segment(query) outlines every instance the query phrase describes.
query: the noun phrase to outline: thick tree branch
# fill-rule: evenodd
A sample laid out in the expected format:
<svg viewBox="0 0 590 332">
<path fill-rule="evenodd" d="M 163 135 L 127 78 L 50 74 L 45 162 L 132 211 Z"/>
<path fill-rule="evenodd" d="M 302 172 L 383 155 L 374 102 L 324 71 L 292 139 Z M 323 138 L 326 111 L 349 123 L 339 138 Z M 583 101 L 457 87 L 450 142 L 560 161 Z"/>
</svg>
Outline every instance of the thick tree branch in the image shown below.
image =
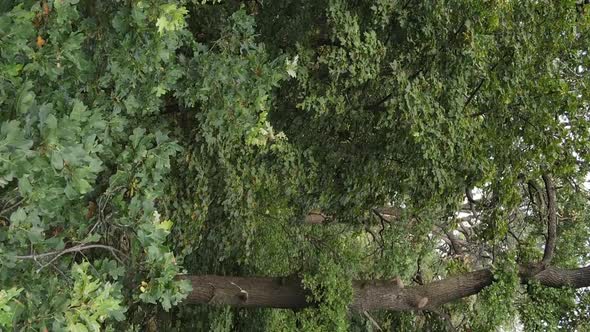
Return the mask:
<svg viewBox="0 0 590 332">
<path fill-rule="evenodd" d="M 393 207 L 383 207 L 377 208 L 371 210 L 373 214 L 374 214 L 378 217 L 380 221 L 384 222 L 389 223 L 395 219 L 400 217 L 402 214 L 401 210 Z M 336 221 L 335 217 L 328 215 L 319 210 L 315 209 L 309 212 L 304 218 L 304 224 L 321 224 L 326 223 L 330 221 Z"/>
<path fill-rule="evenodd" d="M 353 281 L 353 300 L 349 308 L 359 312 L 375 310 L 409 311 L 422 310 L 430 310 L 446 303 L 476 294 L 494 282 L 493 272 L 488 269 L 480 270 L 432 282 L 428 284 L 406 287 L 394 280 Z M 190 304 L 207 304 L 228 305 L 240 307 L 265 307 L 299 309 L 315 305 L 307 301 L 308 293 L 301 285 L 300 280 L 277 277 L 238 277 L 205 275 L 201 276 L 190 275 L 179 277 L 191 282 L 193 290 L 184 302 Z M 526 266 L 519 266 L 519 273 L 522 283 L 534 280 L 544 286 L 556 288 L 565 287 L 581 288 L 590 286 L 590 266 L 576 269 L 561 269 L 552 267 Z"/>
<path fill-rule="evenodd" d="M 531 202 L 535 203 L 540 207 L 545 205 L 545 201 L 544 196 L 538 184 L 533 180 L 529 180 L 527 183 L 528 185 L 528 189 Z"/>
<path fill-rule="evenodd" d="M 443 230 L 450 243 L 454 253 L 457 255 L 462 255 L 464 252 L 464 245 L 461 240 L 458 239 L 453 233 L 453 231 L 449 231 Z"/>
<path fill-rule="evenodd" d="M 543 174 L 542 178 L 544 179 L 547 196 L 547 237 L 542 260 L 542 264 L 548 265 L 552 260 L 555 248 L 556 242 L 557 215 L 556 198 L 556 189 L 551 176 L 547 174 Z"/>
</svg>

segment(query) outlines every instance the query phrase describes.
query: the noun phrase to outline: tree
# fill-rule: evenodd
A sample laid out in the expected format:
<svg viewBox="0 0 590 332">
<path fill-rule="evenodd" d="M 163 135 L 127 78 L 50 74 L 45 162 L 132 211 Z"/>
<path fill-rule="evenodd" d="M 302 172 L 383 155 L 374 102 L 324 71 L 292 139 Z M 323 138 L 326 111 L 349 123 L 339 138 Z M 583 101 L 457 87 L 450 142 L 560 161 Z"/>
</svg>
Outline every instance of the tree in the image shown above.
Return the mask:
<svg viewBox="0 0 590 332">
<path fill-rule="evenodd" d="M 582 1 L 359 1 L 325 0 L 286 1 L 29 0 L 2 3 L 0 14 L 0 327 L 21 330 L 205 330 L 226 331 L 443 330 L 487 331 L 518 324 L 526 330 L 583 330 L 590 324 L 586 319 L 590 298 L 584 287 L 590 286 L 588 189 L 585 183 L 589 172 L 588 55 L 589 22 Z"/>
</svg>

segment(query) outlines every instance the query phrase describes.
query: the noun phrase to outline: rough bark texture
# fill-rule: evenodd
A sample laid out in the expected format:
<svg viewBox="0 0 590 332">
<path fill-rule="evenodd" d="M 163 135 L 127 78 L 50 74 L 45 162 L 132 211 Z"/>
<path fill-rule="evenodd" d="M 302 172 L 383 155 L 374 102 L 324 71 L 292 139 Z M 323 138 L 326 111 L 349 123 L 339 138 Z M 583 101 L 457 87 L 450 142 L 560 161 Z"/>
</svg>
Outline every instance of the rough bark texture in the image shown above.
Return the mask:
<svg viewBox="0 0 590 332">
<path fill-rule="evenodd" d="M 322 211 L 314 209 L 307 214 L 304 219 L 304 223 L 309 224 L 320 224 L 324 223 L 328 221 L 334 221 L 334 218 L 323 213 Z M 379 218 L 383 218 L 385 222 L 389 222 L 401 216 L 401 211 L 398 209 L 390 207 L 383 207 L 381 208 L 377 208 L 372 210 Z"/>
<path fill-rule="evenodd" d="M 471 295 L 475 294 L 493 282 L 493 274 L 487 269 L 473 272 L 454 277 L 449 278 L 421 286 L 415 286 L 404 288 L 396 287 L 394 283 L 386 281 L 353 281 L 354 297 L 353 302 L 350 307 L 355 310 L 370 310 L 383 309 L 397 311 L 420 310 L 433 308 L 445 303 Z"/>
<path fill-rule="evenodd" d="M 181 276 L 191 282 L 193 289 L 184 303 L 196 303 L 218 305 L 226 305 L 242 307 L 256 307 L 289 308 L 293 309 L 302 308 L 309 306 L 306 300 L 307 293 L 301 286 L 300 281 L 293 278 L 287 278 L 279 277 L 275 278 L 267 277 L 234 277 L 207 275 L 199 276 Z"/>
<path fill-rule="evenodd" d="M 446 303 L 476 294 L 494 281 L 492 273 L 488 268 L 418 286 L 405 287 L 395 280 L 353 281 L 353 300 L 350 308 L 357 311 L 367 311 L 379 309 L 398 311 L 423 310 L 431 309 Z M 228 305 L 242 307 L 262 307 L 298 309 L 314 305 L 306 300 L 308 294 L 297 279 L 277 277 L 236 277 L 203 275 L 181 276 L 192 283 L 193 290 L 184 303 Z M 552 267 L 545 268 L 534 266 L 523 266 L 519 269 L 522 281 L 535 280 L 546 287 L 571 287 L 578 288 L 590 286 L 590 266 L 577 269 L 560 269 Z"/>
<path fill-rule="evenodd" d="M 589 266 L 577 269 L 571 269 L 567 270 L 550 267 L 542 271 L 533 277 L 533 279 L 537 280 L 544 286 L 556 288 L 567 286 L 578 288 L 586 287 L 590 286 L 590 266 Z"/>
<path fill-rule="evenodd" d="M 555 186 L 552 179 L 550 175 L 545 174 L 542 176 L 545 183 L 546 192 L 547 196 L 547 236 L 542 263 L 547 265 L 551 262 L 555 248 L 556 243 L 557 221 L 556 193 Z"/>
</svg>

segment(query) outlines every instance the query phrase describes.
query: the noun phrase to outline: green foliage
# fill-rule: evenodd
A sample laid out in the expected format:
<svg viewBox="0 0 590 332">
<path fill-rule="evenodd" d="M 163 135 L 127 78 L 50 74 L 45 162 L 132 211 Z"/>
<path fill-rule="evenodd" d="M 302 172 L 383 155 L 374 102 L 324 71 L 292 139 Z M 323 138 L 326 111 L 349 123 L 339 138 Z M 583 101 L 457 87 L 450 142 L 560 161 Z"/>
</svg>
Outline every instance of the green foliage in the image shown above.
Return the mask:
<svg viewBox="0 0 590 332">
<path fill-rule="evenodd" d="M 563 318 L 567 312 L 573 310 L 576 306 L 574 291 L 570 289 L 550 289 L 533 282 L 528 284 L 526 288 L 527 292 L 527 296 L 525 304 L 520 309 L 520 314 L 521 320 L 526 330 L 535 331 L 556 331 L 564 327 L 561 323 Z"/>
<path fill-rule="evenodd" d="M 172 222 L 168 220 L 160 222 L 157 210 L 154 214 L 154 219 L 152 224 L 146 223 L 141 225 L 137 235 L 139 242 L 144 249 L 145 255 L 145 263 L 146 267 L 150 272 L 147 276 L 148 281 L 142 281 L 140 288 L 142 293 L 138 296 L 142 301 L 155 304 L 160 302 L 164 310 L 168 311 L 172 305 L 177 305 L 180 301 L 186 297 L 191 288 L 188 281 L 181 281 L 175 280 L 179 270 L 174 256 L 164 244 L 167 236 L 172 226 Z"/>
<path fill-rule="evenodd" d="M 14 309 L 15 303 L 14 299 L 22 292 L 22 289 L 13 288 L 6 290 L 0 290 L 0 327 L 5 328 L 9 328 L 12 324 L 14 316 Z"/>
<path fill-rule="evenodd" d="M 161 34 L 167 31 L 174 31 L 182 29 L 185 23 L 184 17 L 189 12 L 183 7 L 178 8 L 175 4 L 166 4 L 159 6 L 162 13 L 155 24 L 158 28 L 158 32 Z"/>
<path fill-rule="evenodd" d="M 21 4 L 2 14 L 0 21 L 1 54 L 0 103 L 2 109 L 0 135 L 0 172 L 3 208 L 0 235 L 0 284 L 3 289 L 18 285 L 23 291 L 12 295 L 20 305 L 13 321 L 15 328 L 36 329 L 101 330 L 111 323 L 126 320 L 125 308 L 141 300 L 152 303 L 159 302 L 166 310 L 186 296 L 189 286 L 174 279 L 182 269 L 174 263 L 174 254 L 165 246 L 167 230 L 158 231 L 151 218 L 162 190 L 162 182 L 170 168 L 170 161 L 181 149 L 167 134 L 166 124 L 150 131 L 141 128 L 153 127 L 154 119 L 138 119 L 135 114 L 157 111 L 162 103 L 160 99 L 179 76 L 169 58 L 179 46 L 177 33 L 183 28 L 185 10 L 163 6 L 160 14 L 139 3 L 117 9 L 110 4 L 98 4 L 74 1 L 43 2 Z M 145 41 L 152 42 L 154 54 L 145 54 L 130 61 L 127 50 L 139 47 Z M 170 19 L 160 35 L 155 24 L 158 15 Z M 141 292 L 135 281 L 151 280 L 149 292 Z M 120 42 L 127 47 L 115 53 L 113 46 Z M 130 9 L 134 14 L 118 20 L 120 14 Z M 122 291 L 124 285 L 132 285 L 133 290 Z M 121 245 L 120 238 L 126 239 L 129 245 Z M 137 237 L 128 230 L 139 229 Z M 132 74 L 144 71 L 147 76 Z"/>
<path fill-rule="evenodd" d="M 569 298 L 565 301 L 558 299 L 558 303 L 565 304 L 565 306 L 561 306 L 559 314 L 564 313 L 564 314 L 561 319 L 559 325 L 563 330 L 572 331 L 588 329 L 590 326 L 590 322 L 588 318 L 584 313 L 588 311 L 590 300 L 589 295 L 587 290 L 577 290 L 574 295 L 574 303 L 570 302 L 568 303 Z M 569 292 L 566 296 L 570 296 Z M 567 307 L 567 312 L 564 312 Z"/>
<path fill-rule="evenodd" d="M 318 304 L 317 308 L 305 309 L 300 313 L 298 318 L 301 322 L 301 329 L 308 331 L 346 331 L 348 326 L 348 321 L 346 316 L 348 306 L 352 299 L 352 286 L 350 281 L 342 267 L 332 261 L 328 258 L 320 257 L 317 263 L 317 271 L 313 271 L 313 274 L 304 276 L 302 282 L 305 288 L 311 291 L 311 295 L 308 301 Z"/>
<path fill-rule="evenodd" d="M 494 283 L 490 286 L 485 288 L 478 296 L 478 301 L 474 313 L 477 317 L 472 327 L 473 331 L 490 331 L 502 326 L 507 327 L 511 324 L 516 313 L 516 308 L 514 304 L 514 300 L 520 287 L 520 279 L 518 275 L 518 267 L 514 259 L 510 257 L 506 257 L 495 267 L 494 274 Z"/>
<path fill-rule="evenodd" d="M 87 261 L 80 264 L 74 264 L 72 267 L 73 284 L 63 317 L 57 316 L 52 325 L 52 330 L 87 331 L 101 331 L 101 323 L 108 319 L 113 319 L 119 321 L 124 319 L 125 308 L 121 306 L 122 297 L 119 290 L 108 282 L 103 282 L 96 280 L 90 275 L 87 272 L 90 265 Z"/>
<path fill-rule="evenodd" d="M 544 201 L 528 187 L 550 172 L 558 187 L 559 236 L 552 266 L 573 268 L 588 260 L 589 214 L 585 187 L 590 147 L 587 115 L 590 20 L 578 12 L 573 1 L 344 1 L 340 0 L 266 1 L 157 1 L 26 0 L 0 4 L 0 328 L 22 330 L 136 330 L 159 329 L 306 331 L 376 330 L 375 323 L 394 330 L 443 330 L 452 325 L 485 332 L 519 319 L 529 329 L 583 328 L 587 323 L 578 317 L 589 301 L 586 293 L 528 284 L 524 295 L 517 273 L 518 265 L 540 261 L 546 232 Z M 446 305 L 435 312 L 371 313 L 376 321 L 347 312 L 352 296 L 351 279 L 402 279 L 407 286 L 426 283 L 485 267 L 494 267 L 495 282 L 477 296 Z M 302 279 L 314 306 L 299 312 L 179 306 L 191 287 L 175 278 L 183 273 L 283 276 Z M 474 218 L 464 222 L 456 212 L 464 202 L 466 188 L 480 190 L 479 203 L 469 207 Z M 305 217 L 311 210 L 322 214 L 322 223 L 305 225 Z M 385 219 L 374 211 L 383 206 L 395 211 Z M 463 246 L 453 249 L 449 233 Z"/>
</svg>

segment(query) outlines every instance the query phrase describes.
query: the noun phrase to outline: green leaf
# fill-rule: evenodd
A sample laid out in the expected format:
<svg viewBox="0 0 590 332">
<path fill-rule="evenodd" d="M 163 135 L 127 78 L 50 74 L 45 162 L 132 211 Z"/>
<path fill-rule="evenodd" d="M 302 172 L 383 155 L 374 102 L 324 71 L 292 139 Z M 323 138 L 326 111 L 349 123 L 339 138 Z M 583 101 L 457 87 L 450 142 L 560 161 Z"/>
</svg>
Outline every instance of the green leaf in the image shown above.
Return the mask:
<svg viewBox="0 0 590 332">
<path fill-rule="evenodd" d="M 32 92 L 33 84 L 31 81 L 26 81 L 20 89 L 16 102 L 16 108 L 19 113 L 27 113 L 33 104 L 34 104 L 35 96 L 34 92 Z"/>
<path fill-rule="evenodd" d="M 164 220 L 166 221 L 163 221 L 157 225 L 158 228 L 166 231 L 170 231 L 173 225 L 173 222 L 169 220 Z"/>
<path fill-rule="evenodd" d="M 80 122 L 85 121 L 88 117 L 89 115 L 86 107 L 81 101 L 77 100 L 75 100 L 73 106 L 72 112 L 70 114 L 70 119 L 75 120 L 73 121 Z"/>
<path fill-rule="evenodd" d="M 25 222 L 27 218 L 27 215 L 24 209 L 20 207 L 16 210 L 16 211 L 12 213 L 10 218 L 11 222 L 11 226 L 17 226 L 20 224 Z"/>
<path fill-rule="evenodd" d="M 73 324 L 68 326 L 68 330 L 72 332 L 88 332 L 88 330 L 86 326 L 84 324 L 80 323 L 75 323 Z"/>
<path fill-rule="evenodd" d="M 138 145 L 140 141 L 143 137 L 146 131 L 144 128 L 136 128 L 133 130 L 133 134 L 130 137 L 130 139 L 132 143 L 133 148 L 137 148 Z"/>
<path fill-rule="evenodd" d="M 56 151 L 54 151 L 51 156 L 51 165 L 57 170 L 62 170 L 64 165 L 64 161 L 62 156 L 60 152 Z"/>
<path fill-rule="evenodd" d="M 22 196 L 27 196 L 32 192 L 32 188 L 33 189 L 28 176 L 23 176 L 25 177 L 19 178 L 18 184 L 19 186 L 19 190 Z"/>
<path fill-rule="evenodd" d="M 41 243 L 45 239 L 44 230 L 43 228 L 34 226 L 35 227 L 30 228 L 27 234 L 28 238 L 31 242 L 33 244 Z"/>
<path fill-rule="evenodd" d="M 81 194 L 84 194 L 90 191 L 92 187 L 89 182 L 85 179 L 77 177 L 73 177 L 73 185 L 77 192 Z"/>
<path fill-rule="evenodd" d="M 46 127 L 50 129 L 57 129 L 57 119 L 53 114 L 49 114 L 46 119 L 45 122 Z"/>
</svg>

